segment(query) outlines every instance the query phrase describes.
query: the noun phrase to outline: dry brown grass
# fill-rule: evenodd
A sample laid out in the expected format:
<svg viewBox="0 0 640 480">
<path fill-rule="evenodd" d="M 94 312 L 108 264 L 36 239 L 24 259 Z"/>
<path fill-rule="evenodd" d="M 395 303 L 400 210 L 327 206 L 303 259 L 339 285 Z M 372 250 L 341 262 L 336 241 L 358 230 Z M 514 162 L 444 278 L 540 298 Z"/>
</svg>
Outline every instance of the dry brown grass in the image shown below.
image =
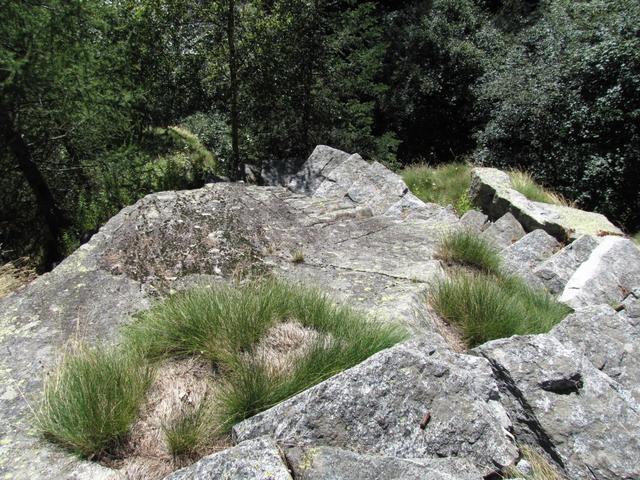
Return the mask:
<svg viewBox="0 0 640 480">
<path fill-rule="evenodd" d="M 520 478 L 526 480 L 566 480 L 566 478 L 543 456 L 531 447 L 527 446 L 523 446 L 521 449 L 523 458 L 528 461 L 531 466 L 531 472 L 527 474 L 524 474 L 515 468 L 511 468 L 504 473 L 504 478 Z"/>
<path fill-rule="evenodd" d="M 27 258 L 21 258 L 0 266 L 0 299 L 8 295 L 14 291 L 26 285 L 37 277 L 35 270 L 31 267 Z"/>
<path fill-rule="evenodd" d="M 176 458 L 170 451 L 165 439 L 165 427 L 178 418 L 206 405 L 215 388 L 215 380 L 209 362 L 197 357 L 190 357 L 185 359 L 175 360 L 168 360 L 159 366 L 155 380 L 147 394 L 145 403 L 142 407 L 138 419 L 132 428 L 128 441 L 119 456 L 125 459 L 113 463 L 127 478 L 133 480 L 152 480 L 162 478 L 176 469 L 190 464 L 193 458 L 183 457 Z M 217 443 L 199 445 L 198 457 L 228 447 L 228 439 L 218 439 Z"/>
<path fill-rule="evenodd" d="M 292 372 L 294 368 L 296 360 L 300 359 L 319 337 L 319 333 L 314 329 L 304 326 L 296 321 L 290 321 L 278 324 L 270 328 L 257 344 L 251 356 L 267 367 L 273 373 L 285 373 Z"/>
</svg>

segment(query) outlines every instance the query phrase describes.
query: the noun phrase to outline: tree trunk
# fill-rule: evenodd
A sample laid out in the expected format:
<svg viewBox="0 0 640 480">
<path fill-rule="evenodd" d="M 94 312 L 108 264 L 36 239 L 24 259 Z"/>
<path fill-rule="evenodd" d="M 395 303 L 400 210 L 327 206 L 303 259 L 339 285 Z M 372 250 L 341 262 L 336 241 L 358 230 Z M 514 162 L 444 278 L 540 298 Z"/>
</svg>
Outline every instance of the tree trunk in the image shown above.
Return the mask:
<svg viewBox="0 0 640 480">
<path fill-rule="evenodd" d="M 19 169 L 32 191 L 37 205 L 38 212 L 42 218 L 45 226 L 44 253 L 44 261 L 46 268 L 50 268 L 56 262 L 62 259 L 63 255 L 59 243 L 64 227 L 69 225 L 62 211 L 58 207 L 45 179 L 33 159 L 28 146 L 15 126 L 7 111 L 3 109 L 0 115 L 0 128 L 6 144 L 16 161 Z"/>
<path fill-rule="evenodd" d="M 237 180 L 244 179 L 244 164 L 240 161 L 239 145 L 238 90 L 239 88 L 237 76 L 237 57 L 235 39 L 235 0 L 228 0 L 227 31 L 228 49 L 229 55 L 228 60 L 230 72 L 230 83 L 231 103 L 230 107 L 231 113 L 232 158 L 231 170 L 230 174 L 233 180 Z"/>
</svg>

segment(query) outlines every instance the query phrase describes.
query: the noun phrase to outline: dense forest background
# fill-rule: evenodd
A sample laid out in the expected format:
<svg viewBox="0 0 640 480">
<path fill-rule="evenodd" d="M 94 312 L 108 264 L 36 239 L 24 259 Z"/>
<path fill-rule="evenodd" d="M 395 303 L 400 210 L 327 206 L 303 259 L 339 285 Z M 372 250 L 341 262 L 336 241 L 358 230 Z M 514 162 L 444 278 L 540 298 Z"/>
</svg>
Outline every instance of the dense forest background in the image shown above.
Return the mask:
<svg viewBox="0 0 640 480">
<path fill-rule="evenodd" d="M 604 213 L 628 231 L 640 230 L 640 3 L 636 0 L 418 0 L 378 2 L 347 0 L 0 0 L 0 262 L 26 254 L 45 269 L 74 249 L 119 209 L 152 191 L 196 187 L 218 176 L 243 179 L 248 164 L 256 172 L 264 166 L 305 158 L 317 143 L 327 144 L 380 161 L 395 169 L 414 162 L 443 163 L 463 159 L 486 165 L 521 168 L 582 207 Z"/>
</svg>

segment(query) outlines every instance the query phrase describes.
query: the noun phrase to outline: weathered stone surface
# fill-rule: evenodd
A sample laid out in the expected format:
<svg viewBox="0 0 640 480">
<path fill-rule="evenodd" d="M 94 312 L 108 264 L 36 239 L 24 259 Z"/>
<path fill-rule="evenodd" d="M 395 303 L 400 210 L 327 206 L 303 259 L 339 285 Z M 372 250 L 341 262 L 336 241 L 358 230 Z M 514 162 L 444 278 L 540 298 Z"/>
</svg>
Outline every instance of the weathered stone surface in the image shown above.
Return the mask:
<svg viewBox="0 0 640 480">
<path fill-rule="evenodd" d="M 550 332 L 563 343 L 570 343 L 591 361 L 594 366 L 608 375 L 632 394 L 636 401 L 640 403 L 640 317 L 634 315 L 633 305 L 629 302 L 627 307 L 631 315 L 625 310 L 617 312 L 608 305 L 601 305 L 582 308 L 567 317 Z"/>
<path fill-rule="evenodd" d="M 242 443 L 236 446 L 223 451 L 203 458 L 191 466 L 181 469 L 166 477 L 165 480 L 211 480 L 215 479 L 234 480 L 291 480 L 292 478 L 277 446 L 273 440 L 267 437 L 262 437 Z"/>
<path fill-rule="evenodd" d="M 597 479 L 630 479 L 640 477 L 640 409 L 621 385 L 599 370 L 570 343 L 561 341 L 552 334 L 516 337 L 493 341 L 476 348 L 476 352 L 489 360 L 500 381 L 504 397 L 510 397 L 509 411 L 516 426 L 516 436 L 520 442 L 541 445 L 552 460 L 565 470 L 570 479 L 592 478 Z"/>
<path fill-rule="evenodd" d="M 616 237 L 607 237 L 594 249 L 589 257 L 574 273 L 569 280 L 559 299 L 573 308 L 577 308 L 590 305 L 618 303 L 622 301 L 632 289 L 640 284 L 640 251 L 630 239 Z"/>
<path fill-rule="evenodd" d="M 269 434 L 283 444 L 307 447 L 324 446 L 344 447 L 361 453 L 420 459 L 440 457 L 456 457 L 467 458 L 488 474 L 492 469 L 511 464 L 518 456 L 509 432 L 510 424 L 499 401 L 498 391 L 489 366 L 483 359 L 431 347 L 428 338 L 400 345 L 379 353 L 362 363 L 282 403 L 235 426 L 233 430 L 234 439 L 241 441 Z M 420 425 L 426 413 L 430 413 L 430 420 L 423 430 Z"/>
<path fill-rule="evenodd" d="M 588 259 L 591 253 L 599 243 L 594 237 L 584 234 L 568 245 L 563 248 L 554 255 L 543 262 L 534 269 L 534 275 L 540 279 L 548 291 L 555 295 L 560 294 L 564 289 L 568 281 L 582 263 Z"/>
<path fill-rule="evenodd" d="M 479 235 L 497 249 L 501 250 L 508 247 L 525 236 L 526 232 L 511 213 L 507 213 L 496 221 L 487 227 L 487 228 Z"/>
<path fill-rule="evenodd" d="M 314 196 L 293 192 L 281 187 L 261 187 L 227 183 L 214 183 L 198 190 L 151 194 L 113 217 L 93 238 L 50 273 L 39 278 L 28 287 L 0 302 L 0 346 L 6 354 L 0 357 L 0 474 L 18 479 L 93 478 L 76 459 L 40 440 L 28 416 L 28 402 L 36 403 L 41 387 L 41 380 L 69 339 L 115 341 L 119 327 L 135 312 L 144 309 L 167 292 L 194 284 L 225 282 L 246 272 L 268 272 L 324 289 L 338 300 L 361 308 L 383 319 L 405 322 L 414 332 L 429 332 L 434 344 L 445 345 L 441 337 L 435 333 L 430 311 L 420 299 L 430 280 L 442 270 L 432 254 L 442 233 L 459 222 L 453 211 L 434 205 L 426 205 L 408 193 L 400 178 L 378 165 L 370 165 L 350 155 L 324 147 L 317 149 L 326 153 L 311 158 L 300 178 L 306 179 Z M 359 180 L 356 186 L 347 188 L 353 198 L 332 190 L 325 175 L 345 162 L 343 173 Z M 303 250 L 305 262 L 295 266 L 290 260 L 294 250 Z M 316 190 L 327 180 L 327 196 L 321 196 Z M 319 172 L 316 179 L 309 172 Z"/>
<path fill-rule="evenodd" d="M 0 300 L 0 345 L 4 353 L 0 358 L 0 477 L 20 479 L 43 479 L 118 478 L 115 472 L 78 461 L 39 439 L 32 421 L 30 405 L 37 405 L 42 379 L 69 338 L 114 339 L 118 328 L 134 313 L 151 305 L 144 287 L 131 279 L 114 276 L 98 268 L 95 253 L 109 243 L 115 230 L 122 224 L 122 216 L 117 216 L 88 244 L 83 246 L 51 272 L 41 276 L 20 292 Z"/>
<path fill-rule="evenodd" d="M 502 268 L 507 273 L 517 275 L 524 278 L 530 285 L 541 288 L 545 287 L 540 279 L 534 275 L 533 271 L 536 267 L 561 247 L 559 243 L 554 237 L 539 229 L 529 233 L 513 244 L 509 246 L 500 252 L 503 261 Z"/>
<path fill-rule="evenodd" d="M 326 175 L 349 158 L 351 154 L 323 145 L 318 145 L 304 164 L 300 170 L 289 182 L 288 186 L 292 191 L 310 194 L 316 191 L 322 182 L 326 179 Z"/>
<path fill-rule="evenodd" d="M 484 477 L 475 466 L 466 460 L 451 458 L 436 458 L 427 460 L 403 459 L 385 456 L 377 456 L 362 454 L 334 447 L 318 447 L 305 449 L 294 448 L 287 451 L 286 455 L 293 470 L 296 480 L 452 480 L 479 480 Z"/>
<path fill-rule="evenodd" d="M 488 216 L 483 213 L 476 210 L 468 210 L 460 219 L 460 225 L 465 229 L 474 232 L 480 233 L 486 228 L 488 220 Z"/>
<path fill-rule="evenodd" d="M 622 231 L 614 225 L 603 215 L 568 207 L 531 201 L 519 192 L 513 189 L 510 178 L 508 174 L 494 168 L 473 168 L 470 192 L 471 200 L 493 219 L 498 218 L 510 211 L 528 232 L 537 229 L 543 229 L 561 241 L 572 240 L 583 234 L 594 235 L 622 235 Z"/>
</svg>

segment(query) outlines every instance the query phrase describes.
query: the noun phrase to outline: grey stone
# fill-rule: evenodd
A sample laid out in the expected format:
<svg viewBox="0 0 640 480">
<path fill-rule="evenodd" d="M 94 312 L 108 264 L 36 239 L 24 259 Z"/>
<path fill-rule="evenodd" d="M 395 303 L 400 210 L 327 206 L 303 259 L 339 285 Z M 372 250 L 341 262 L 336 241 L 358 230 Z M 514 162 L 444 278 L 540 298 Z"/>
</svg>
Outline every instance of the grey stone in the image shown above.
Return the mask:
<svg viewBox="0 0 640 480">
<path fill-rule="evenodd" d="M 517 457 L 517 451 L 509 432 L 510 423 L 499 401 L 498 391 L 488 364 L 485 360 L 432 347 L 428 338 L 403 344 L 377 354 L 360 364 L 268 410 L 234 426 L 233 437 L 239 441 L 266 435 L 273 436 L 279 443 L 304 447 L 327 446 L 346 448 L 363 453 L 424 460 L 439 457 L 463 457 L 477 465 L 486 474 L 513 463 Z M 421 425 L 427 412 L 431 419 L 422 430 Z"/>
<path fill-rule="evenodd" d="M 540 279 L 534 275 L 533 270 L 541 263 L 561 247 L 559 243 L 554 237 L 539 229 L 527 234 L 519 240 L 506 248 L 499 253 L 502 259 L 502 268 L 507 273 L 517 275 L 524 279 L 532 286 L 543 289 L 544 285 Z"/>
<path fill-rule="evenodd" d="M 460 219 L 460 224 L 462 228 L 473 232 L 480 233 L 486 228 L 488 220 L 488 216 L 483 213 L 476 210 L 468 210 Z"/>
<path fill-rule="evenodd" d="M 568 281 L 582 263 L 588 259 L 591 253 L 599 243 L 594 237 L 587 235 L 582 235 L 574 241 L 563 248 L 554 255 L 537 266 L 534 270 L 534 274 L 539 278 L 550 293 L 557 295 L 563 291 Z"/>
<path fill-rule="evenodd" d="M 493 219 L 498 218 L 508 212 L 512 213 L 528 232 L 537 229 L 543 229 L 561 241 L 572 240 L 583 234 L 596 236 L 609 235 L 622 235 L 622 231 L 614 225 L 603 215 L 597 213 L 583 211 L 575 208 L 532 201 L 527 199 L 524 195 L 513 189 L 510 178 L 508 174 L 494 168 L 473 168 L 470 194 L 471 200 Z"/>
<path fill-rule="evenodd" d="M 405 323 L 413 333 L 429 333 L 434 345 L 444 346 L 444 341 L 435 331 L 432 313 L 421 299 L 429 281 L 442 270 L 433 253 L 442 233 L 459 222 L 451 210 L 435 205 L 426 205 L 405 191 L 399 176 L 349 154 L 320 146 L 299 177 L 307 180 L 309 192 L 320 187 L 332 170 L 347 161 L 353 164 L 342 168 L 346 175 L 360 179 L 351 198 L 337 191 L 326 196 L 295 193 L 283 187 L 264 187 L 227 183 L 209 184 L 199 190 L 163 192 L 149 195 L 116 215 L 97 234 L 52 271 L 15 294 L 0 301 L 0 365 L 0 474 L 18 479 L 93 478 L 84 465 L 70 455 L 40 439 L 31 422 L 29 405 L 38 403 L 43 378 L 69 340 L 117 342 L 119 328 L 136 312 L 150 306 L 169 292 L 197 284 L 218 284 L 248 273 L 270 273 L 325 290 L 338 301 L 358 307 L 385 320 Z M 302 249 L 306 261 L 298 266 L 291 263 L 291 251 Z M 114 470 L 104 469 L 109 474 L 118 475 Z"/>
<path fill-rule="evenodd" d="M 323 145 L 318 145 L 304 164 L 300 170 L 289 182 L 288 187 L 292 190 L 296 192 L 309 194 L 315 192 L 319 186 L 325 179 L 325 175 L 348 159 L 351 155 L 345 152 Z"/>
<path fill-rule="evenodd" d="M 516 337 L 492 341 L 473 350 L 489 360 L 501 384 L 504 402 L 516 427 L 516 436 L 522 444 L 539 444 L 554 461 L 573 479 L 591 478 L 598 479 L 630 479 L 640 477 L 640 462 L 632 459 L 640 459 L 640 408 L 621 385 L 599 370 L 569 342 L 560 341 L 554 334 Z"/>
<path fill-rule="evenodd" d="M 512 245 L 514 243 L 522 238 L 526 233 L 520 224 L 511 213 L 507 213 L 489 226 L 480 234 L 480 237 L 484 239 L 496 249 L 501 250 Z"/>
<path fill-rule="evenodd" d="M 464 459 L 448 458 L 436 458 L 427 460 L 403 459 L 385 456 L 377 456 L 362 454 L 334 447 L 318 447 L 304 449 L 294 448 L 285 453 L 293 470 L 294 476 L 297 480 L 449 480 L 480 480 L 484 477 L 475 466 Z"/>
<path fill-rule="evenodd" d="M 526 476 L 534 474 L 533 469 L 530 463 L 530 462 L 525 459 L 521 459 L 516 465 L 516 470 L 526 477 Z"/>
<path fill-rule="evenodd" d="M 267 437 L 262 437 L 242 443 L 236 446 L 203 458 L 194 464 L 170 474 L 164 480 L 215 480 L 219 479 L 230 480 L 291 480 L 292 478 L 277 446 L 273 440 Z"/>
<path fill-rule="evenodd" d="M 568 281 L 559 299 L 573 308 L 591 305 L 618 303 L 623 300 L 632 289 L 640 284 L 640 252 L 631 240 L 624 238 L 611 236 L 604 239 L 592 252 L 589 257 L 574 273 Z"/>
<path fill-rule="evenodd" d="M 570 343 L 591 361 L 594 366 L 608 375 L 630 392 L 636 401 L 640 403 L 640 318 L 627 315 L 627 309 L 617 312 L 607 304 L 597 306 L 585 307 L 568 316 L 552 330 L 551 334 L 563 343 Z M 627 307 L 633 313 L 630 301 Z"/>
</svg>

